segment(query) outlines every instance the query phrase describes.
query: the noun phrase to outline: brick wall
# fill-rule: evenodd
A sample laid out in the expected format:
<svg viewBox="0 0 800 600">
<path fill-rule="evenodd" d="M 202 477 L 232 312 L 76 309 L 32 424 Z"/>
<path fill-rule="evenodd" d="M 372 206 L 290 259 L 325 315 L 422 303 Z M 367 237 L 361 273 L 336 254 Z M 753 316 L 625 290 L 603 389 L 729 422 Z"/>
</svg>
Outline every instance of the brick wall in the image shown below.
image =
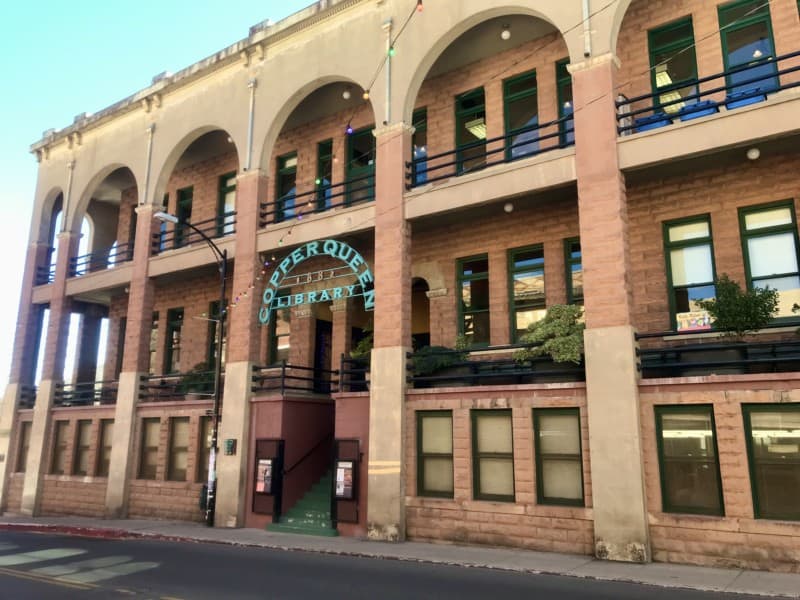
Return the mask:
<svg viewBox="0 0 800 600">
<path fill-rule="evenodd" d="M 762 376 L 753 382 L 742 376 L 729 376 L 727 382 L 705 378 L 709 383 L 667 383 L 641 384 L 640 389 L 642 440 L 644 456 L 646 489 L 653 557 L 657 561 L 687 563 L 719 567 L 731 567 L 800 573 L 800 523 L 754 518 L 741 403 L 766 403 L 797 402 L 800 397 L 797 381 L 778 381 Z M 725 513 L 723 517 L 662 513 L 661 490 L 655 432 L 654 405 L 713 404 Z"/>
<path fill-rule="evenodd" d="M 6 512 L 14 513 L 19 511 L 21 507 L 22 494 L 25 474 L 23 473 L 10 473 L 7 480 L 6 503 L 3 509 Z"/>
<path fill-rule="evenodd" d="M 407 536 L 412 539 L 446 541 L 520 547 L 528 549 L 586 554 L 593 553 L 592 486 L 589 459 L 589 445 L 585 390 L 581 384 L 553 384 L 526 388 L 513 386 L 506 389 L 489 388 L 478 391 L 461 392 L 451 389 L 414 391 L 407 394 L 405 416 L 406 422 L 405 459 Z M 537 504 L 536 495 L 532 408 L 579 407 L 581 418 L 581 437 L 583 463 L 585 507 L 581 508 Z M 511 408 L 512 415 L 514 458 L 515 502 L 492 502 L 473 499 L 470 409 Z M 425 498 L 416 496 L 416 414 L 417 410 L 451 410 L 453 415 L 454 499 Z"/>
</svg>

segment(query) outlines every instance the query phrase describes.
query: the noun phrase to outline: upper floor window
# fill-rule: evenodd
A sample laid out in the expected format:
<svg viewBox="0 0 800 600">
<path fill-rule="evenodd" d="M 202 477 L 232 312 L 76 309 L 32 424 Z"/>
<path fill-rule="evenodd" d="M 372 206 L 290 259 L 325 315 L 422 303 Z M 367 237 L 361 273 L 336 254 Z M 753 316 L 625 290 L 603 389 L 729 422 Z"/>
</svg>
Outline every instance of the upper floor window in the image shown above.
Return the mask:
<svg viewBox="0 0 800 600">
<path fill-rule="evenodd" d="M 193 187 L 189 187 L 178 190 L 177 194 L 176 215 L 178 219 L 178 223 L 174 226 L 174 247 L 177 248 L 183 246 L 191 235 L 189 227 L 184 224 L 191 221 L 192 214 L 193 192 Z"/>
<path fill-rule="evenodd" d="M 141 426 L 138 477 L 140 479 L 156 479 L 158 467 L 158 458 L 160 435 L 160 419 L 156 417 L 154 418 L 145 418 L 141 419 Z"/>
<path fill-rule="evenodd" d="M 331 195 L 333 156 L 333 141 L 329 139 L 318 143 L 317 148 L 317 174 L 315 183 L 317 187 L 317 209 L 322 210 L 330 208 L 332 203 Z"/>
<path fill-rule="evenodd" d="M 418 411 L 417 419 L 417 495 L 453 498 L 454 488 L 453 438 L 452 425 L 452 411 Z"/>
<path fill-rule="evenodd" d="M 236 181 L 236 173 L 232 172 L 220 177 L 219 182 L 219 193 L 217 215 L 217 236 L 221 236 L 228 235 L 234 232 L 235 225 Z"/>
<path fill-rule="evenodd" d="M 413 184 L 420 184 L 427 181 L 427 157 L 428 153 L 427 146 L 427 110 L 425 108 L 414 111 L 412 119 L 414 130 L 412 137 L 413 178 Z"/>
<path fill-rule="evenodd" d="M 85 476 L 89 474 L 90 468 L 89 457 L 91 445 L 91 436 L 92 420 L 77 420 L 75 440 L 75 448 L 73 456 L 73 465 L 72 474 L 79 475 Z"/>
<path fill-rule="evenodd" d="M 778 317 L 791 317 L 793 304 L 800 301 L 800 273 L 798 269 L 798 237 L 794 206 L 791 201 L 776 204 L 740 209 L 740 224 L 748 287 L 772 288 L 779 291 Z"/>
<path fill-rule="evenodd" d="M 677 331 L 710 329 L 711 325 L 708 314 L 697 306 L 697 301 L 713 299 L 716 295 L 714 283 L 715 273 L 710 218 L 706 215 L 683 220 L 665 223 L 664 230 L 669 296 L 672 325 Z"/>
<path fill-rule="evenodd" d="M 458 273 L 457 288 L 460 294 L 458 308 L 459 321 L 458 326 L 458 332 L 466 337 L 470 345 L 488 345 L 490 338 L 489 290 L 488 269 L 488 256 L 484 255 L 461 259 L 457 263 Z"/>
<path fill-rule="evenodd" d="M 373 127 L 369 126 L 354 132 L 347 138 L 347 152 L 346 173 L 347 183 L 346 204 L 352 204 L 372 200 L 374 196 L 374 177 L 376 148 Z"/>
<path fill-rule="evenodd" d="M 159 314 L 158 312 L 152 312 L 152 318 L 149 341 L 149 369 L 148 371 L 151 375 L 156 373 L 156 360 L 158 344 L 158 336 Z"/>
<path fill-rule="evenodd" d="M 514 343 L 518 340 L 520 335 L 524 333 L 529 325 L 543 318 L 546 312 L 545 303 L 544 257 L 543 246 L 539 244 L 534 246 L 509 251 L 509 311 L 511 319 L 512 336 Z"/>
<path fill-rule="evenodd" d="M 275 221 L 278 222 L 294 217 L 295 212 L 296 180 L 298 155 L 294 152 L 277 158 L 276 198 L 275 207 Z"/>
<path fill-rule="evenodd" d="M 505 126 L 506 138 L 506 161 L 534 154 L 539 148 L 537 83 L 535 70 L 503 81 Z"/>
<path fill-rule="evenodd" d="M 53 430 L 52 441 L 52 448 L 50 474 L 65 474 L 68 467 L 67 462 L 67 450 L 69 421 L 62 420 L 55 422 Z"/>
<path fill-rule="evenodd" d="M 576 238 L 564 240 L 565 250 L 566 281 L 567 291 L 567 304 L 574 304 L 583 305 L 584 301 L 582 259 L 582 254 L 580 240 Z"/>
<path fill-rule="evenodd" d="M 113 441 L 114 419 L 100 419 L 100 426 L 96 464 L 96 475 L 100 477 L 108 477 L 110 470 L 110 464 Z"/>
<path fill-rule="evenodd" d="M 572 77 L 567 68 L 569 63 L 569 57 L 556 62 L 556 79 L 557 89 L 558 111 L 559 119 L 566 119 L 559 123 L 559 139 L 561 145 L 570 145 L 574 143 L 574 120 L 572 116 L 574 110 L 573 105 Z"/>
<path fill-rule="evenodd" d="M 485 97 L 483 88 L 479 88 L 456 97 L 455 117 L 456 123 L 456 173 L 460 174 L 483 167 L 486 161 L 486 139 L 487 135 L 486 122 Z"/>
<path fill-rule="evenodd" d="M 685 106 L 683 98 L 697 93 L 697 67 L 692 22 L 690 16 L 649 31 L 648 40 L 651 70 L 652 93 L 657 94 L 657 105 L 666 113 L 676 113 Z M 694 103 L 697 99 L 688 101 Z"/>
<path fill-rule="evenodd" d="M 726 82 L 729 87 L 729 94 L 753 92 L 757 87 L 766 92 L 778 88 L 777 72 L 769 7 L 769 3 L 762 0 L 738 0 L 719 7 L 719 23 L 725 71 L 740 67 L 750 66 L 726 77 Z"/>
<path fill-rule="evenodd" d="M 290 326 L 291 308 L 277 308 L 273 310 L 273 316 L 269 325 L 269 360 L 271 364 L 274 364 L 289 360 L 290 342 Z"/>
<path fill-rule="evenodd" d="M 183 308 L 168 309 L 167 318 L 167 324 L 164 369 L 166 373 L 176 373 L 180 371 L 181 367 L 181 336 L 184 313 Z"/>
</svg>

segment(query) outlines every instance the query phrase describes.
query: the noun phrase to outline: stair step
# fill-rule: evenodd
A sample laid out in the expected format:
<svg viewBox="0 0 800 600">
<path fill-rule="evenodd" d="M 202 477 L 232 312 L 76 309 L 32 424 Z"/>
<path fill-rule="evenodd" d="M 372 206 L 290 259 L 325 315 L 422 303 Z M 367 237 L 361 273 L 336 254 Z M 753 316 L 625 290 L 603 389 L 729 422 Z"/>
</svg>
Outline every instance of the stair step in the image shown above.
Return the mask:
<svg viewBox="0 0 800 600">
<path fill-rule="evenodd" d="M 330 527 L 313 526 L 297 524 L 293 524 L 280 522 L 267 525 L 267 530 L 277 532 L 320 536 L 327 537 L 336 537 L 339 535 L 337 530 Z"/>
</svg>

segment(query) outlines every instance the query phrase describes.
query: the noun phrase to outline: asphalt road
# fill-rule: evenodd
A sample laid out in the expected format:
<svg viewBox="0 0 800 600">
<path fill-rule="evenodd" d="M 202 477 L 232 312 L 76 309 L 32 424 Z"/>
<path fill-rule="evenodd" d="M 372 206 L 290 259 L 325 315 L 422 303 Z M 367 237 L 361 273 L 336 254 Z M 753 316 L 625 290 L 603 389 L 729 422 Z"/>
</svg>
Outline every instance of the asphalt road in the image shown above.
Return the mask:
<svg viewBox="0 0 800 600">
<path fill-rule="evenodd" d="M 482 599 L 569 600 L 577 599 L 610 600 L 646 599 L 651 600 L 756 600 L 747 596 L 708 593 L 556 576 L 524 574 L 485 569 L 445 566 L 390 560 L 370 559 L 211 544 L 141 540 L 111 540 L 16 532 L 0 532 L 0 600 L 103 599 L 213 600 L 266 599 L 284 600 L 316 598 L 354 600 Z"/>
</svg>

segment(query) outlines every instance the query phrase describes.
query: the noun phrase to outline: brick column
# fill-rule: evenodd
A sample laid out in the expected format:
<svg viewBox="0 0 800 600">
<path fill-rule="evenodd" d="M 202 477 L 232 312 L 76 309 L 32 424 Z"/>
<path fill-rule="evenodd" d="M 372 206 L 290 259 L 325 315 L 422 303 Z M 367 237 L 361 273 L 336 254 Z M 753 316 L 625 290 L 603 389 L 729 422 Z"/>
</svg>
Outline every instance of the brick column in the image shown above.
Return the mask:
<svg viewBox="0 0 800 600">
<path fill-rule="evenodd" d="M 576 166 L 578 178 L 580 233 L 583 252 L 586 320 L 585 345 L 587 395 L 595 541 L 595 554 L 601 558 L 637 562 L 650 561 L 650 552 L 639 419 L 637 360 L 631 316 L 631 292 L 626 191 L 616 152 L 616 115 L 614 103 L 617 68 L 614 57 L 607 55 L 571 67 L 575 97 Z"/>
<path fill-rule="evenodd" d="M 410 156 L 412 128 L 400 123 L 377 129 L 375 251 L 374 267 L 375 285 L 374 345 L 371 357 L 371 372 L 369 428 L 367 527 L 369 539 L 399 541 L 405 538 L 405 520 L 403 464 L 403 410 L 406 386 L 406 354 L 411 348 L 411 321 L 410 224 L 406 221 L 404 211 L 404 161 Z"/>
<path fill-rule="evenodd" d="M 225 439 L 237 439 L 237 453 L 233 455 L 217 454 L 217 487 L 215 517 L 215 525 L 231 527 L 243 526 L 246 504 L 247 457 L 250 450 L 250 420 L 251 378 L 253 365 L 258 362 L 262 329 L 258 324 L 258 310 L 261 304 L 260 287 L 255 285 L 262 268 L 257 249 L 257 237 L 259 229 L 259 203 L 267 198 L 269 180 L 261 171 L 252 171 L 238 175 L 236 204 L 237 216 L 235 250 L 235 266 L 228 290 L 231 298 L 239 297 L 236 307 L 229 312 L 227 322 L 227 352 L 219 437 L 219 447 Z"/>
<path fill-rule="evenodd" d="M 65 360 L 72 301 L 66 294 L 66 282 L 68 275 L 69 258 L 75 254 L 80 234 L 71 232 L 63 232 L 58 235 L 58 249 L 55 276 L 51 289 L 50 312 L 47 331 L 41 381 L 37 393 L 34 411 L 21 505 L 21 513 L 35 517 L 39 511 L 42 477 L 48 465 L 45 454 L 48 443 L 50 429 L 49 416 L 56 385 L 62 381 Z"/>
<path fill-rule="evenodd" d="M 455 338 L 455 333 L 454 319 L 452 315 L 454 311 L 452 298 L 446 288 L 439 288 L 427 291 L 426 295 L 429 301 L 430 341 L 430 346 L 448 346 L 447 340 L 451 340 Z M 447 326 L 452 331 L 446 330 Z"/>
<path fill-rule="evenodd" d="M 159 228 L 159 223 L 152 217 L 157 208 L 151 205 L 141 205 L 136 208 L 137 222 L 131 279 L 129 289 L 126 332 L 123 351 L 122 368 L 119 379 L 106 499 L 106 515 L 112 518 L 124 518 L 127 514 L 128 488 L 131 475 L 136 458 L 133 454 L 133 443 L 136 426 L 136 406 L 138 401 L 140 378 L 149 371 L 149 347 L 154 301 L 154 284 L 148 275 L 149 261 L 152 251 L 152 236 Z"/>
</svg>

